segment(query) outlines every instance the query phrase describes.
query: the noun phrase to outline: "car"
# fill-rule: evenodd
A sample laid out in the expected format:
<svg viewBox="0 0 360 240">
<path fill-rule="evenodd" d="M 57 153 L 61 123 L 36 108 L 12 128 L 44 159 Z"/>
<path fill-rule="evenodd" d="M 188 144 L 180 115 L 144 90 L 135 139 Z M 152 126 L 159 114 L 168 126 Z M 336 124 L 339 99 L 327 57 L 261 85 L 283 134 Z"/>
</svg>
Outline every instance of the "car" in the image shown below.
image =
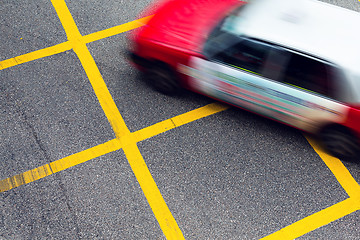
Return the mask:
<svg viewBox="0 0 360 240">
<path fill-rule="evenodd" d="M 253 0 L 249 2 L 234 0 L 165 0 L 154 4 L 143 12 L 143 16 L 152 16 L 145 26 L 134 30 L 128 37 L 130 42 L 129 53 L 130 60 L 140 71 L 144 72 L 147 80 L 154 89 L 168 95 L 176 94 L 184 88 L 259 114 L 317 136 L 325 149 L 334 156 L 346 160 L 358 160 L 360 151 L 360 31 L 360 14 L 354 11 L 328 4 L 315 0 Z"/>
</svg>

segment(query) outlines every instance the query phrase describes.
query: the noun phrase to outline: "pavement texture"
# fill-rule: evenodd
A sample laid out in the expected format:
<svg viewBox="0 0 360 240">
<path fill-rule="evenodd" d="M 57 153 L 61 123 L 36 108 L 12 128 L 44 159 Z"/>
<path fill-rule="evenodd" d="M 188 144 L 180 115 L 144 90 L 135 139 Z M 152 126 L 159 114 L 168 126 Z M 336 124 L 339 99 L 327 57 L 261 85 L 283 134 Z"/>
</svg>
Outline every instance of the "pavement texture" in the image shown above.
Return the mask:
<svg viewBox="0 0 360 240">
<path fill-rule="evenodd" d="M 113 28 L 138 19 L 140 12 L 151 2 L 146 0 L 128 1 L 86 1 L 38 0 L 20 1 L 1 0 L 0 7 L 0 179 L 0 239 L 249 239 L 360 239 L 360 233 L 360 164 L 341 162 L 323 153 L 299 131 L 243 110 L 220 104 L 209 98 L 188 92 L 176 97 L 165 96 L 151 90 L 140 73 L 126 60 L 125 55 L 128 44 L 126 37 L 127 27 L 122 31 Z M 114 29 L 95 40 L 73 47 L 75 36 L 86 36 L 106 29 Z M 331 3 L 360 12 L 360 1 L 327 1 Z M 42 52 L 26 55 L 35 51 L 49 48 Z M 72 22 L 77 26 L 78 32 L 72 29 Z"/>
</svg>

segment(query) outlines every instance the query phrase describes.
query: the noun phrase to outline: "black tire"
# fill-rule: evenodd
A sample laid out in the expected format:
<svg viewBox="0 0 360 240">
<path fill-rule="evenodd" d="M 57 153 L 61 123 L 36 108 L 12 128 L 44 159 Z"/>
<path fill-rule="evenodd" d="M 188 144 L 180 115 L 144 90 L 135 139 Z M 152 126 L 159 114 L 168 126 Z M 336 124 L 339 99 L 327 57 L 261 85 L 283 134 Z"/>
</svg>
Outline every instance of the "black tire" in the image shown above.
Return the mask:
<svg viewBox="0 0 360 240">
<path fill-rule="evenodd" d="M 159 62 L 157 62 L 152 64 L 148 67 L 146 73 L 145 71 L 147 81 L 150 86 L 155 90 L 161 93 L 168 95 L 174 95 L 178 93 L 179 93 L 180 88 L 177 76 L 175 71 L 172 70 L 167 64 Z"/>
<path fill-rule="evenodd" d="M 359 141 L 351 131 L 345 127 L 341 126 L 333 126 L 325 128 L 320 135 L 322 143 L 325 149 L 332 155 L 342 160 L 349 161 L 360 161 L 360 150 Z"/>
</svg>

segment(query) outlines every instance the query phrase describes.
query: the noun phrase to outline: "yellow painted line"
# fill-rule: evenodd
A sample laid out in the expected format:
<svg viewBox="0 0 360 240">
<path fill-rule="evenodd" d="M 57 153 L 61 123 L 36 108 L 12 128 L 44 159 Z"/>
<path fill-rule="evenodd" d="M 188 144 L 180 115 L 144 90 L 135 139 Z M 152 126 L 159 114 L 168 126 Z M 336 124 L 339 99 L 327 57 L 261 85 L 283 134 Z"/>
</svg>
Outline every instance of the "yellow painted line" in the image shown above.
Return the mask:
<svg viewBox="0 0 360 240">
<path fill-rule="evenodd" d="M 83 163 L 87 161 L 106 154 L 120 149 L 121 147 L 120 140 L 114 139 L 102 144 L 96 146 L 75 154 L 69 156 L 50 163 L 14 176 L 0 181 L 0 192 L 4 192 L 22 185 L 30 183 L 45 177 L 72 167 L 79 164 Z"/>
<path fill-rule="evenodd" d="M 0 62 L 0 70 L 1 70 L 12 67 L 17 65 L 35 60 L 49 56 L 64 52 L 71 49 L 72 47 L 70 43 L 69 42 L 65 42 L 43 49 L 39 50 L 29 53 L 15 57 L 10 59 L 4 60 Z"/>
<path fill-rule="evenodd" d="M 172 240 L 170 239 L 178 240 L 185 239 L 181 231 L 167 206 L 145 162 L 135 142 L 123 148 L 124 152 L 135 175 L 139 183 L 150 206 L 164 234 L 167 239 Z"/>
<path fill-rule="evenodd" d="M 318 228 L 326 225 L 349 214 L 354 212 L 360 209 L 360 202 L 349 198 L 345 200 L 327 208 L 320 211 L 312 215 L 298 221 L 272 234 L 261 239 L 264 240 L 288 240 L 297 238 Z"/>
<path fill-rule="evenodd" d="M 360 185 L 357 183 L 348 170 L 342 163 L 340 160 L 325 153 L 318 144 L 317 142 L 316 142 L 308 136 L 306 136 L 307 139 L 310 144 L 316 152 L 321 158 L 332 172 L 338 181 L 350 197 L 360 199 Z"/>
<path fill-rule="evenodd" d="M 100 104 L 112 127 L 117 138 L 101 145 L 56 161 L 4 180 L 0 181 L 0 192 L 6 191 L 19 186 L 29 183 L 97 157 L 119 149 L 124 145 L 124 151 L 139 183 L 167 239 L 183 239 L 183 236 L 154 181 L 138 148 L 135 143 L 166 131 L 218 112 L 225 110 L 228 106 L 217 104 L 212 104 L 169 119 L 131 134 L 125 124 L 112 98 L 90 53 L 85 44 L 95 41 L 143 26 L 151 16 L 91 34 L 82 37 L 64 1 L 51 0 L 63 25 L 69 41 L 47 48 L 6 60 L 0 62 L 0 70 L 69 50 L 73 48 L 80 60 L 99 100 Z M 350 197 L 346 200 L 303 219 L 263 239 L 292 239 L 316 229 L 359 209 L 360 192 L 359 186 L 339 160 L 327 155 L 318 148 L 315 143 L 308 140 L 315 150 L 333 173 Z"/>
<path fill-rule="evenodd" d="M 122 147 L 120 143 L 117 139 L 114 139 L 107 142 L 88 149 L 70 156 L 50 163 L 50 166 L 53 173 L 56 173 L 62 171 L 79 164 L 83 163 L 87 161 L 106 154 L 112 152 L 119 150 Z"/>
<path fill-rule="evenodd" d="M 142 26 L 146 25 L 147 21 L 153 16 L 149 16 L 143 18 L 132 21 L 124 24 L 107 29 L 87 35 L 83 37 L 85 42 L 88 43 L 96 41 L 102 39 L 119 34 L 125 32 L 129 31 Z"/>
<path fill-rule="evenodd" d="M 154 213 L 168 239 L 182 239 L 181 231 L 177 225 L 166 205 L 139 151 L 135 145 L 134 141 L 141 141 L 172 129 L 222 111 L 226 110 L 230 106 L 219 103 L 213 103 L 177 116 L 130 134 L 119 139 L 114 139 L 105 143 L 50 163 L 0 181 L 0 192 L 7 191 L 25 184 L 30 183 L 45 177 L 64 170 L 106 154 L 123 148 L 130 165 Z"/>
<path fill-rule="evenodd" d="M 149 171 L 148 170 L 139 150 L 136 145 L 131 134 L 126 125 L 113 100 L 103 80 L 102 79 L 97 67 L 86 47 L 79 48 L 75 50 L 78 55 L 81 62 L 86 72 L 95 92 L 102 107 L 114 131 L 116 136 L 123 145 L 123 149 L 128 160 L 146 198 L 163 232 L 167 239 L 181 239 L 182 233 L 166 204 Z M 176 238 L 171 237 L 176 235 Z"/>
<path fill-rule="evenodd" d="M 57 172 L 62 171 L 95 158 L 120 149 L 136 142 L 142 141 L 146 139 L 183 125 L 225 110 L 229 108 L 229 106 L 218 103 L 213 103 L 191 111 L 174 117 L 172 118 L 145 128 L 118 139 L 114 139 L 94 147 L 50 163 L 6 179 L 0 181 L 0 192 L 7 191 L 16 187 L 33 182 Z M 177 123 L 177 126 L 173 123 Z"/>
<path fill-rule="evenodd" d="M 218 103 L 213 103 L 205 106 L 174 117 L 155 124 L 151 126 L 145 128 L 132 133 L 134 140 L 137 142 L 150 138 L 154 136 L 162 133 L 169 130 L 183 125 L 205 117 L 210 115 L 215 114 L 228 109 L 229 105 Z"/>
<path fill-rule="evenodd" d="M 351 175 L 347 168 L 342 163 L 340 160 L 325 153 L 318 144 L 318 143 L 308 136 L 305 136 L 308 141 L 315 151 L 325 163 L 334 175 L 337 180 L 347 193 L 350 198 L 305 218 L 274 233 L 261 239 L 267 240 L 284 239 L 294 239 L 312 231 L 318 228 L 326 225 L 347 215 L 360 209 L 360 186 Z"/>
<path fill-rule="evenodd" d="M 116 137 L 119 138 L 124 135 L 128 135 L 130 132 L 125 124 L 125 123 L 105 83 L 102 78 L 101 74 L 95 62 L 90 53 L 85 45 L 84 46 L 75 48 L 75 52 L 77 53 L 80 60 L 96 95 L 101 106 L 109 122 L 112 127 Z"/>
<path fill-rule="evenodd" d="M 0 61 L 0 70 L 8 68 L 21 64 L 32 61 L 49 56 L 64 52 L 73 48 L 73 45 L 68 41 L 63 43 L 62 43 L 46 48 L 25 54 L 12 58 Z M 104 30 L 90 34 L 78 39 L 78 40 L 82 39 L 86 43 L 88 43 L 106 38 L 112 36 L 128 31 L 132 30 L 139 27 L 144 26 L 146 23 L 152 16 L 142 18 L 117 26 Z"/>
<path fill-rule="evenodd" d="M 62 24 L 69 40 L 73 45 L 74 50 L 78 57 L 83 67 L 92 86 L 100 104 L 105 114 L 113 129 L 115 134 L 118 138 L 122 135 L 128 135 L 129 131 L 125 124 L 123 119 L 119 112 L 117 107 L 111 96 L 98 68 L 94 60 L 86 46 L 86 44 L 83 40 L 81 35 L 67 7 L 65 2 L 62 0 L 51 0 Z"/>
<path fill-rule="evenodd" d="M 167 206 L 148 169 L 147 168 L 139 150 L 136 145 L 122 117 L 117 109 L 115 104 L 104 82 L 97 74 L 100 74 L 97 69 L 95 62 L 90 60 L 91 56 L 89 52 L 84 49 L 79 48 L 78 54 L 80 59 L 103 109 L 117 137 L 122 144 L 124 144 L 123 149 L 131 167 L 152 210 L 163 232 L 167 239 L 180 239 L 182 235 L 181 231 Z"/>
<path fill-rule="evenodd" d="M 71 14 L 66 5 L 65 1 L 61 0 L 51 0 L 52 4 L 56 11 L 61 23 L 62 24 L 66 34 L 69 41 L 72 41 L 72 45 L 75 42 L 81 42 L 82 35 L 80 33 L 74 20 L 73 19 Z"/>
<path fill-rule="evenodd" d="M 133 140 L 127 127 L 115 104 L 99 71 L 95 62 L 86 46 L 86 44 L 81 35 L 64 1 L 62 0 L 52 0 L 53 4 L 68 37 L 69 41 L 73 44 L 75 53 L 77 54 L 88 77 L 91 83 L 102 108 L 112 127 L 120 143 L 126 142 L 126 146 L 122 146 L 128 160 L 150 206 L 164 234 L 167 239 L 183 239 L 181 231 L 167 206 L 148 169 L 136 144 Z"/>
</svg>

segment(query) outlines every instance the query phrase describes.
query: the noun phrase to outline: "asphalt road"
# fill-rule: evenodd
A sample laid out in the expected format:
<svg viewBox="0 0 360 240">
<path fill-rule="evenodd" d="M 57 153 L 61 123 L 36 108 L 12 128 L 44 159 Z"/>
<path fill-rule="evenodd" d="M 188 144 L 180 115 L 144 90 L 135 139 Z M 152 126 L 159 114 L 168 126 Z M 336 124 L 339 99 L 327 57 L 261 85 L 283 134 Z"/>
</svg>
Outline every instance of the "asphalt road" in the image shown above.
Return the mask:
<svg viewBox="0 0 360 240">
<path fill-rule="evenodd" d="M 66 1 L 67 6 L 61 5 L 62 1 L 25 0 L 0 0 L 0 178 L 3 189 L 0 195 L 0 239 L 171 239 L 174 232 L 186 239 L 259 239 L 265 237 L 281 239 L 272 234 L 282 229 L 288 237 L 297 236 L 301 239 L 360 239 L 360 197 L 358 193 L 360 178 L 360 165 L 340 161 L 324 155 L 319 156 L 301 132 L 242 110 L 221 105 L 208 98 L 187 92 L 177 97 L 168 97 L 153 91 L 144 83 L 141 76 L 125 59 L 126 33 L 111 34 L 87 43 L 85 48 L 60 45 L 68 40 L 67 34 L 76 34 L 76 30 L 71 29 L 71 16 L 83 36 L 118 26 L 137 19 L 140 12 L 150 1 L 146 0 L 94 1 Z M 360 1 L 328 1 L 360 12 Z M 59 45 L 60 53 L 50 50 L 44 54 L 24 55 L 41 49 Z M 23 173 L 28 174 L 33 181 L 27 183 Z M 2 184 L 15 175 L 24 176 L 10 179 L 11 184 Z M 41 166 L 52 166 L 51 171 L 42 170 Z M 174 125 L 166 128 L 170 120 Z M 54 163 L 59 171 L 54 171 Z M 67 9 L 72 16 L 66 15 Z"/>
</svg>

